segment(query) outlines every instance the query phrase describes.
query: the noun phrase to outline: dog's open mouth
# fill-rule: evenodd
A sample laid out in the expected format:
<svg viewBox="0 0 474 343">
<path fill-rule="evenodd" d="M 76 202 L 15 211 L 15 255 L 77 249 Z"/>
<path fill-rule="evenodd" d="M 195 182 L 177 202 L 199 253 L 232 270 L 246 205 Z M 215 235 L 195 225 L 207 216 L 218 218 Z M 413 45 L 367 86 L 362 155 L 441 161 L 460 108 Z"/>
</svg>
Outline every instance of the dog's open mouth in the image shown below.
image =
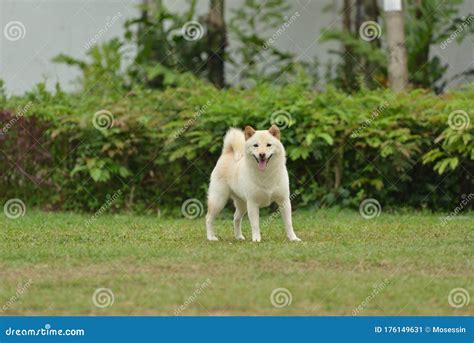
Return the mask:
<svg viewBox="0 0 474 343">
<path fill-rule="evenodd" d="M 271 155 L 267 158 L 258 158 L 254 156 L 254 157 L 256 160 L 258 165 L 258 169 L 261 171 L 263 171 L 265 170 L 267 166 L 269 161 L 273 155 Z"/>
</svg>

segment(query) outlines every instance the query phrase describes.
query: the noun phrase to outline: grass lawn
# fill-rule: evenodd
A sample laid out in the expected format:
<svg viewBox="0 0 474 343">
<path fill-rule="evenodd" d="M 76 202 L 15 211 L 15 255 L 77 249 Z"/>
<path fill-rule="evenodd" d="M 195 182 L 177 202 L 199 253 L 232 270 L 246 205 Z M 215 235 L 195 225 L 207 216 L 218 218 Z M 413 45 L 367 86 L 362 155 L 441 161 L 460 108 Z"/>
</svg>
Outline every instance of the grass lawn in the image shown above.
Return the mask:
<svg viewBox="0 0 474 343">
<path fill-rule="evenodd" d="M 262 231 L 263 243 L 251 243 L 247 216 L 243 228 L 247 241 L 234 241 L 230 213 L 226 213 L 216 222 L 220 242 L 207 242 L 205 238 L 204 219 L 166 219 L 129 215 L 103 215 L 87 229 L 84 222 L 90 217 L 75 214 L 30 212 L 15 221 L 0 215 L 0 315 L 173 315 L 179 307 L 180 315 L 351 315 L 360 304 L 359 315 L 474 315 L 474 299 L 466 306 L 455 308 L 448 303 L 448 295 L 453 288 L 463 288 L 474 296 L 473 273 L 473 239 L 474 217 L 472 213 L 456 217 L 443 228 L 440 224 L 440 215 L 414 212 L 394 214 L 384 212 L 377 218 L 368 220 L 361 217 L 358 212 L 329 210 L 309 211 L 297 210 L 294 214 L 295 231 L 304 242 L 292 243 L 286 242 L 280 217 Z M 93 294 L 97 288 L 108 288 L 114 293 L 114 303 L 101 309 L 93 304 Z M 291 295 L 291 303 L 281 308 L 273 306 L 270 299 L 272 290 L 285 287 Z M 269 217 L 268 213 L 261 217 L 261 223 Z M 16 295 L 19 288 L 23 289 L 22 294 Z"/>
</svg>

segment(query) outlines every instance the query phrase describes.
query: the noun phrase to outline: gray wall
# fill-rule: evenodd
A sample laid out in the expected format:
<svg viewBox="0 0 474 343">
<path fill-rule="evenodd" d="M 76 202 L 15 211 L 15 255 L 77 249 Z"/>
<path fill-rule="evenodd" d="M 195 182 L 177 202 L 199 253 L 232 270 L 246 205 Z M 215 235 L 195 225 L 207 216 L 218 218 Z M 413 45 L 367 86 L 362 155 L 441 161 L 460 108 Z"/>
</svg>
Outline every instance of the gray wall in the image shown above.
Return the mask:
<svg viewBox="0 0 474 343">
<path fill-rule="evenodd" d="M 102 42 L 113 37 L 122 37 L 124 20 L 138 16 L 137 0 L 0 0 L 0 26 L 2 30 L 0 37 L 0 78 L 5 80 L 8 92 L 12 94 L 20 94 L 29 89 L 38 82 L 45 81 L 50 89 L 59 81 L 68 91 L 76 88 L 72 82 L 78 75 L 78 71 L 68 67 L 52 63 L 52 57 L 62 52 L 78 58 L 85 57 L 86 45 L 112 18 L 120 13 L 120 18 L 110 26 L 100 38 Z M 337 48 L 334 42 L 322 44 L 317 41 L 322 29 L 329 27 L 340 28 L 340 22 L 337 9 L 340 5 L 340 1 L 318 0 L 300 0 L 291 2 L 292 9 L 286 15 L 291 16 L 297 10 L 301 16 L 275 41 L 276 46 L 296 52 L 301 60 L 310 60 L 316 55 L 323 64 L 335 56 L 328 55 L 328 50 Z M 451 42 L 445 49 L 434 47 L 432 51 L 450 65 L 448 77 L 473 67 L 474 53 L 473 37 L 468 37 L 461 46 Z M 14 41 L 8 41 L 3 33 L 5 25 L 14 20 L 19 21 L 25 25 L 25 38 Z M 474 0 L 466 0 L 461 8 L 461 14 L 474 13 Z M 182 10 L 185 4 L 184 0 L 168 1 L 165 2 L 171 10 Z M 227 0 L 227 18 L 230 10 L 241 4 L 243 0 Z M 198 10 L 203 15 L 207 10 L 208 0 L 200 0 Z M 232 78 L 235 71 L 229 70 L 228 79 Z M 468 82 L 465 78 L 459 82 Z"/>
</svg>

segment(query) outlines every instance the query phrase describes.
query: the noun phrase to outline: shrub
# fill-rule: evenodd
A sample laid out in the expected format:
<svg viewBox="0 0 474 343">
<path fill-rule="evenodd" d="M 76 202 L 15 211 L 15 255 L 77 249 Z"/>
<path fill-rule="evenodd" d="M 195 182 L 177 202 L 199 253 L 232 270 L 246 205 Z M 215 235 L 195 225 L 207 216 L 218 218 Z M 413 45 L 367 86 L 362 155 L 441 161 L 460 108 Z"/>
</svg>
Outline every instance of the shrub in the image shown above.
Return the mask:
<svg viewBox="0 0 474 343">
<path fill-rule="evenodd" d="M 439 96 L 418 89 L 398 96 L 387 90 L 362 90 L 355 94 L 349 95 L 332 88 L 320 93 L 306 90 L 304 85 L 295 84 L 282 88 L 260 83 L 252 90 L 219 89 L 186 75 L 182 81 L 186 86 L 156 90 L 136 88 L 129 92 L 106 94 L 65 94 L 58 88 L 54 94 L 49 93 L 41 86 L 24 96 L 6 99 L 1 115 L 3 124 L 21 117 L 0 138 L 0 161 L 4 167 L 0 180 L 2 198 L 19 197 L 30 204 L 49 209 L 96 210 L 113 194 L 121 189 L 121 196 L 113 202 L 113 208 L 146 212 L 179 208 L 184 200 L 195 197 L 204 203 L 209 176 L 220 153 L 223 135 L 230 126 L 241 127 L 250 124 L 259 129 L 268 128 L 273 121 L 282 127 L 282 139 L 287 151 L 292 191 L 300 191 L 294 201 L 297 206 L 357 206 L 363 198 L 374 197 L 384 206 L 402 206 L 438 208 L 451 208 L 457 205 L 462 194 L 474 191 L 472 179 L 474 152 L 472 125 L 455 130 L 447 124 L 452 111 L 462 110 L 472 118 L 473 85 Z M 93 124 L 94 114 L 113 114 L 113 126 L 99 131 Z M 18 117 L 19 110 L 29 103 L 30 107 Z"/>
</svg>

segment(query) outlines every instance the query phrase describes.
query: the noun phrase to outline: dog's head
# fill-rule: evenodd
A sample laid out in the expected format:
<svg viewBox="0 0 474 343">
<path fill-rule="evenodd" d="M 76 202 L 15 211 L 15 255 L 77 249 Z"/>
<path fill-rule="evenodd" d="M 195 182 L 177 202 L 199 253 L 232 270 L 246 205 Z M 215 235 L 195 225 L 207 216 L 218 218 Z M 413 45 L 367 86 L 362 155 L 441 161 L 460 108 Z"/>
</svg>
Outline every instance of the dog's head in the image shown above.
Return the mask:
<svg viewBox="0 0 474 343">
<path fill-rule="evenodd" d="M 246 156 L 260 171 L 264 171 L 272 164 L 276 164 L 285 159 L 285 151 L 280 139 L 280 130 L 276 125 L 272 125 L 268 130 L 255 130 L 250 126 L 246 126 L 244 131 L 246 142 Z"/>
</svg>

